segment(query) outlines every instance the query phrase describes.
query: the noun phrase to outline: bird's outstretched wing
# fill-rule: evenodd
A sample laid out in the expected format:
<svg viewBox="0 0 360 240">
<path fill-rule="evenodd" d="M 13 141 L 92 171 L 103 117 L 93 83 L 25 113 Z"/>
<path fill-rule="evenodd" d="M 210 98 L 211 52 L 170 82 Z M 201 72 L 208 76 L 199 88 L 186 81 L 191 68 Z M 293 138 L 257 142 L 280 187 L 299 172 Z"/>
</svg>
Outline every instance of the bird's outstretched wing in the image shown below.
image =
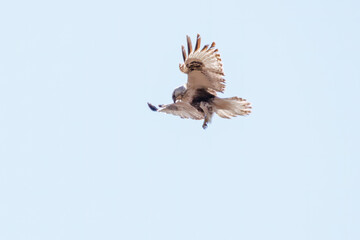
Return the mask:
<svg viewBox="0 0 360 240">
<path fill-rule="evenodd" d="M 195 88 L 193 89 L 202 88 L 209 89 L 209 91 L 223 92 L 225 88 L 225 79 L 223 78 L 224 74 L 221 61 L 220 54 L 218 53 L 218 49 L 215 49 L 215 42 L 212 43 L 210 47 L 206 45 L 200 50 L 201 39 L 198 33 L 194 50 L 193 51 L 191 40 L 189 36 L 187 36 L 188 56 L 187 55 L 184 46 L 182 46 L 182 51 L 184 63 L 179 66 L 181 71 L 188 74 L 187 88 Z"/>
<path fill-rule="evenodd" d="M 204 118 L 203 114 L 198 111 L 195 107 L 186 102 L 176 102 L 176 103 L 165 105 L 159 105 L 159 109 L 153 105 L 149 103 L 148 104 L 149 108 L 154 111 L 167 113 L 179 116 L 182 118 L 189 118 L 197 120 L 203 119 Z"/>
</svg>

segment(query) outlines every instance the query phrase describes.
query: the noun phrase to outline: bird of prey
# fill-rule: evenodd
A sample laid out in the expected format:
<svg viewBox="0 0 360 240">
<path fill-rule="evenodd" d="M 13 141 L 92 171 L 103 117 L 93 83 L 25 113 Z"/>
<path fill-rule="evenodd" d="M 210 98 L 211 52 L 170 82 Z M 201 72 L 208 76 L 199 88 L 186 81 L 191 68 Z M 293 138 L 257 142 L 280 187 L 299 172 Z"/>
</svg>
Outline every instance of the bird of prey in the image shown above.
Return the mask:
<svg viewBox="0 0 360 240">
<path fill-rule="evenodd" d="M 183 45 L 182 52 L 184 63 L 179 65 L 181 71 L 189 76 L 186 84 L 175 89 L 172 94 L 173 104 L 159 105 L 159 108 L 149 103 L 147 104 L 151 110 L 176 115 L 182 118 L 189 118 L 197 120 L 204 119 L 202 127 L 206 129 L 211 120 L 214 113 L 218 114 L 221 118 L 230 118 L 239 115 L 248 115 L 251 111 L 250 103 L 243 99 L 238 97 L 224 98 L 217 97 L 217 92 L 223 93 L 225 86 L 225 82 L 221 59 L 217 49 L 215 49 L 215 41 L 210 46 L 206 45 L 200 50 L 201 39 L 198 33 L 195 47 L 193 50 L 191 39 L 187 35 L 187 48 L 188 56 Z"/>
</svg>

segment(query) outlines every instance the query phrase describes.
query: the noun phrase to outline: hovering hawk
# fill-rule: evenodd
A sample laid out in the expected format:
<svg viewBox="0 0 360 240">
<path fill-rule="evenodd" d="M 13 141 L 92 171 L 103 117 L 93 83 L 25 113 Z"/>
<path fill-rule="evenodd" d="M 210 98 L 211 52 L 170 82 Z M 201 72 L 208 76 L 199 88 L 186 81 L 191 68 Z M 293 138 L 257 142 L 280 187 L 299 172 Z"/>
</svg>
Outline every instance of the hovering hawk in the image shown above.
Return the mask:
<svg viewBox="0 0 360 240">
<path fill-rule="evenodd" d="M 187 35 L 188 57 L 183 45 L 182 52 L 184 63 L 179 65 L 181 71 L 189 76 L 186 84 L 177 88 L 173 91 L 172 98 L 174 103 L 165 105 L 159 105 L 159 109 L 150 103 L 147 103 L 151 110 L 176 115 L 182 118 L 189 118 L 197 120 L 205 119 L 202 126 L 205 130 L 214 113 L 218 114 L 221 118 L 227 118 L 234 117 L 238 115 L 248 115 L 251 111 L 250 103 L 243 99 L 238 97 L 224 98 L 217 97 L 217 92 L 223 93 L 225 86 L 225 80 L 220 55 L 215 47 L 215 41 L 210 45 L 206 45 L 200 50 L 201 39 L 198 33 L 195 47 L 193 50 L 191 39 Z"/>
</svg>

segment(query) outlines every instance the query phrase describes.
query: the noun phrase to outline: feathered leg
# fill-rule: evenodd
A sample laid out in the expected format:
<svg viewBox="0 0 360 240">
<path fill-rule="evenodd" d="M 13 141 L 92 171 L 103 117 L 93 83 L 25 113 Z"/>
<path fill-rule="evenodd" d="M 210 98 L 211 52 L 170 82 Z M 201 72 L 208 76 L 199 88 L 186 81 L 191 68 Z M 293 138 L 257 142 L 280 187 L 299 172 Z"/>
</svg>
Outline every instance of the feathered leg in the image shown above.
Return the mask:
<svg viewBox="0 0 360 240">
<path fill-rule="evenodd" d="M 206 129 L 208 125 L 209 122 L 210 124 L 213 114 L 213 108 L 209 103 L 205 102 L 201 102 L 200 104 L 200 108 L 204 111 L 204 121 L 202 126 L 204 130 L 205 129 Z"/>
</svg>

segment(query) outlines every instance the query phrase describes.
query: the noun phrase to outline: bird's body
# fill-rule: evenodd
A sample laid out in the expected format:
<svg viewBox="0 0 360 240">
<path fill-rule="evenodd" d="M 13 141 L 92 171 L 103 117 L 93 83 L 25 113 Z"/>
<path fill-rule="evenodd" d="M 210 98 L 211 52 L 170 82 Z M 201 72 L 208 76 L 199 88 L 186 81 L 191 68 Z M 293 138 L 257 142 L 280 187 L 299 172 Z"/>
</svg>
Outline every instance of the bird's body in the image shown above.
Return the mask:
<svg viewBox="0 0 360 240">
<path fill-rule="evenodd" d="M 200 51 L 200 37 L 198 34 L 194 52 L 192 49 L 192 44 L 190 39 L 187 35 L 188 49 L 189 56 L 186 55 L 185 49 L 182 45 L 182 51 L 184 60 L 184 64 L 180 64 L 180 70 L 188 75 L 188 80 L 186 84 L 175 89 L 172 96 L 174 103 L 166 105 L 159 105 L 159 109 L 152 104 L 148 103 L 151 110 L 155 111 L 168 113 L 180 116 L 182 118 L 189 118 L 197 120 L 204 119 L 203 128 L 205 129 L 210 121 L 214 112 L 221 117 L 226 118 L 234 117 L 238 115 L 248 115 L 250 112 L 250 103 L 244 99 L 236 97 L 228 98 L 218 98 L 216 92 L 223 92 L 225 88 L 225 83 L 221 60 L 214 43 L 208 49 L 208 45 L 204 46 Z"/>
</svg>

